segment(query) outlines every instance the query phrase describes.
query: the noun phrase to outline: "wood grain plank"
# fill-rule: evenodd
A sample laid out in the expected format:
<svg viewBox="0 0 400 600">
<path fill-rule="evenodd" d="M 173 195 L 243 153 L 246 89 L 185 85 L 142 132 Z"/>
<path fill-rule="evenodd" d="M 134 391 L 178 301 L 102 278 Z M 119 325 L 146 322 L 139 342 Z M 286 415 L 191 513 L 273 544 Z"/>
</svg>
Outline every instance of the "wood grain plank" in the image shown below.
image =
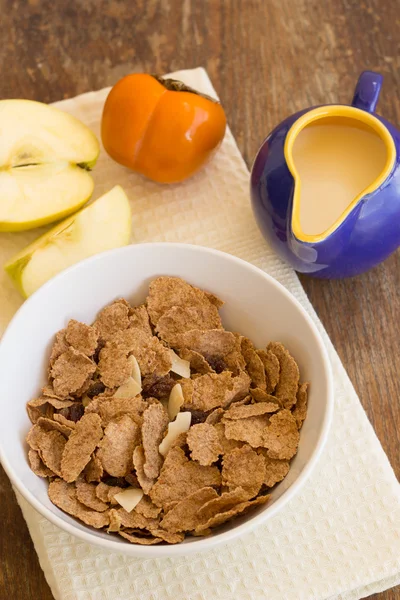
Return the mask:
<svg viewBox="0 0 400 600">
<path fill-rule="evenodd" d="M 0 505 L 2 509 L 2 517 L 0 521 L 0 598 L 4 599 L 9 598 L 13 600 L 28 600 L 32 599 L 52 600 L 53 596 L 47 584 L 25 522 L 12 490 L 10 482 L 0 464 Z"/>
<path fill-rule="evenodd" d="M 126 73 L 144 71 L 161 73 L 201 65 L 206 67 L 221 98 L 240 149 L 249 167 L 263 137 L 287 115 L 306 106 L 322 103 L 350 101 L 359 72 L 366 68 L 380 70 L 386 78 L 378 110 L 394 123 L 400 123 L 400 68 L 398 3 L 374 0 L 208 0 L 200 2 L 196 0 L 71 0 L 67 3 L 50 0 L 0 0 L 0 70 L 0 98 L 23 97 L 49 102 L 113 84 Z M 400 254 L 396 253 L 382 265 L 359 278 L 341 281 L 320 281 L 301 276 L 301 281 L 341 357 L 365 409 L 396 472 L 400 476 L 399 432 L 400 428 L 400 350 L 397 322 L 400 306 Z M 27 530 L 5 474 L 0 471 L 0 496 L 3 515 L 0 524 L 0 597 L 24 600 L 31 598 L 50 599 L 51 595 L 38 564 Z M 400 587 L 374 596 L 374 600 L 400 600 Z"/>
</svg>

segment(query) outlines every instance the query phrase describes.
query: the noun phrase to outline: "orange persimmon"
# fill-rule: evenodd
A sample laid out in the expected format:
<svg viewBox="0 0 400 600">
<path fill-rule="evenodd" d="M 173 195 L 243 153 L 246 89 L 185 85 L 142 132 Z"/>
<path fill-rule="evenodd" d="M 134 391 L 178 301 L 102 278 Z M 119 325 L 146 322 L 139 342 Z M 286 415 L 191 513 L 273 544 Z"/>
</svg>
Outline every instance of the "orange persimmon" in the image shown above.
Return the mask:
<svg viewBox="0 0 400 600">
<path fill-rule="evenodd" d="M 191 176 L 205 163 L 220 144 L 224 136 L 226 125 L 226 117 L 223 109 L 218 102 L 191 89 L 178 81 L 156 77 L 148 74 L 132 74 L 123 78 L 111 89 L 104 106 L 101 127 L 102 142 L 107 153 L 117 162 L 155 181 L 163 183 L 179 182 Z"/>
</svg>

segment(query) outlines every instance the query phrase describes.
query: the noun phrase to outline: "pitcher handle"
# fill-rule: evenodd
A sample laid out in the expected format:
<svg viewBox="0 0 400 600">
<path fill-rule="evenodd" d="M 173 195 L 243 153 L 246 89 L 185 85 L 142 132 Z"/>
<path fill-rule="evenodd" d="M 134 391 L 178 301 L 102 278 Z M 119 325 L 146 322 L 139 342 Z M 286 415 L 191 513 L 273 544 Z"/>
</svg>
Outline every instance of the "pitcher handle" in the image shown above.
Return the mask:
<svg viewBox="0 0 400 600">
<path fill-rule="evenodd" d="M 371 71 L 365 71 L 361 73 L 356 86 L 352 102 L 352 106 L 366 111 L 370 113 L 376 112 L 375 111 L 383 81 L 383 76 L 379 73 Z"/>
</svg>

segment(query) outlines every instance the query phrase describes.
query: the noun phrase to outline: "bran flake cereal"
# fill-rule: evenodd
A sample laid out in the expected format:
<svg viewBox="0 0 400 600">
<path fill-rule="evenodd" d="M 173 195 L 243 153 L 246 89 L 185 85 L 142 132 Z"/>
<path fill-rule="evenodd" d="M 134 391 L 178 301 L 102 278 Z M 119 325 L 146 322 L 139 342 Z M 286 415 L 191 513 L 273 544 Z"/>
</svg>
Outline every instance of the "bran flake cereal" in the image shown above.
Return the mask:
<svg viewBox="0 0 400 600">
<path fill-rule="evenodd" d="M 279 342 L 270 342 L 265 348 L 258 348 L 242 334 L 225 330 L 218 312 L 223 303 L 214 295 L 176 277 L 161 276 L 151 281 L 146 302 L 133 307 L 125 299 L 118 299 L 101 310 L 92 326 L 72 319 L 55 336 L 49 360 L 48 381 L 36 397 L 26 404 L 32 426 L 27 436 L 29 465 L 37 477 L 48 478 L 48 497 L 57 507 L 91 527 L 119 536 L 127 542 L 144 545 L 181 543 L 186 537 L 210 535 L 215 528 L 270 501 L 267 492 L 286 477 L 299 443 L 299 432 L 307 413 L 309 383 L 301 383 L 298 365 L 287 349 Z"/>
</svg>

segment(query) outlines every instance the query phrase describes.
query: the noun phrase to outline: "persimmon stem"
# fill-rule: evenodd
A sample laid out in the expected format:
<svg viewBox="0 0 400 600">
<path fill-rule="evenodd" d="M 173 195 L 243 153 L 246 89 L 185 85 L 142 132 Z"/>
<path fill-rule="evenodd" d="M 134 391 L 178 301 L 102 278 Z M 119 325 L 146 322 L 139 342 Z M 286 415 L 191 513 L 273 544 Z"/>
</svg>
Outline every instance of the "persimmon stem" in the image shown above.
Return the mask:
<svg viewBox="0 0 400 600">
<path fill-rule="evenodd" d="M 170 91 L 185 92 L 193 93 L 213 102 L 219 104 L 219 102 L 215 99 L 192 88 L 188 86 L 181 81 L 169 78 L 165 78 L 161 76 L 153 74 L 152 76 L 168 90 Z"/>
</svg>

